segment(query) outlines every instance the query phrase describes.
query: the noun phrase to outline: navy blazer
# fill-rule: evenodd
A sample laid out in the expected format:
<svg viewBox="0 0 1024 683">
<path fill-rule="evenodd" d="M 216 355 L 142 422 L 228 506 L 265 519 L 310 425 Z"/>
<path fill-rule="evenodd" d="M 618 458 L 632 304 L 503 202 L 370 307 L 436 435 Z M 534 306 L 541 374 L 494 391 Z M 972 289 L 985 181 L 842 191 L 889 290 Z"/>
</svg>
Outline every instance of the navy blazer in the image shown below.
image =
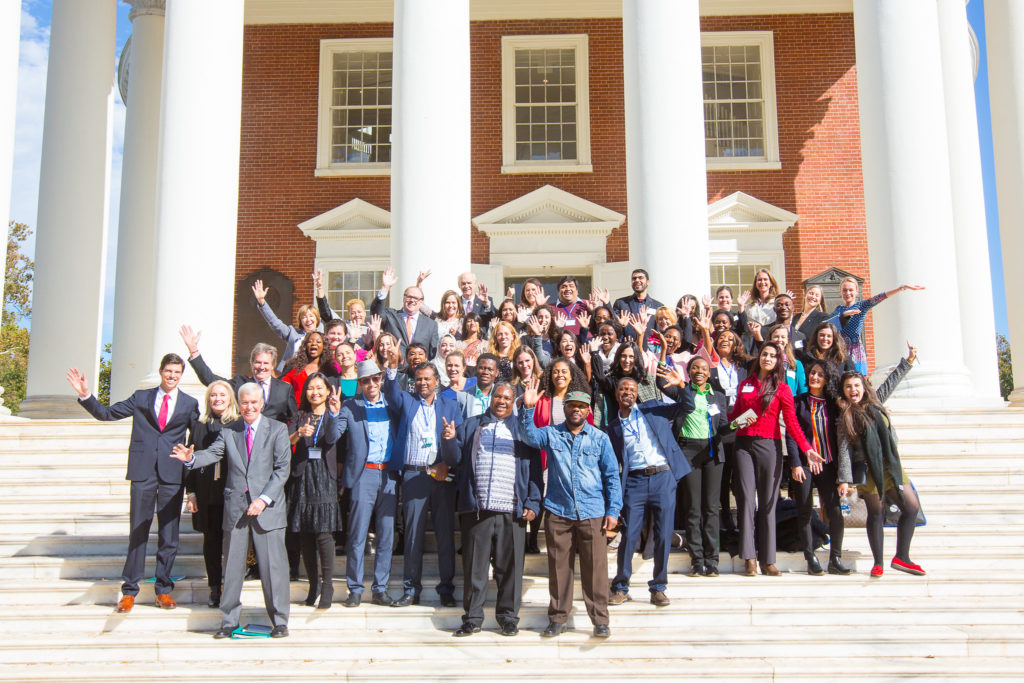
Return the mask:
<svg viewBox="0 0 1024 683">
<path fill-rule="evenodd" d="M 826 438 L 834 463 L 838 462 L 838 451 L 837 428 L 840 414 L 837 404 L 832 400 L 826 400 L 827 425 Z M 812 430 L 811 399 L 809 391 L 794 397 L 794 409 L 798 420 L 806 438 L 810 443 Z M 791 435 L 786 434 L 788 467 L 809 466 L 806 457 L 802 452 Z M 823 452 L 819 454 L 824 456 Z"/>
<path fill-rule="evenodd" d="M 132 481 L 147 481 L 155 474 L 161 482 L 181 485 L 185 478 L 185 469 L 182 462 L 170 457 L 173 446 L 187 443 L 187 433 L 193 423 L 199 421 L 198 401 L 179 389 L 174 410 L 162 432 L 159 428 L 157 412 L 153 409 L 159 387 L 139 390 L 127 399 L 107 407 L 103 405 L 92 395 L 79 401 L 83 408 L 100 421 L 114 421 L 129 417 L 133 417 L 133 423 L 129 448 L 126 479 Z"/>
<path fill-rule="evenodd" d="M 471 417 L 461 424 L 457 431 L 458 449 L 446 449 L 445 462 L 457 472 L 457 511 L 461 513 L 473 513 L 479 511 L 476 488 L 475 461 L 482 427 L 498 420 L 489 412 Z M 517 520 L 522 517 L 524 508 L 539 514 L 542 499 L 543 473 L 539 450 L 528 446 L 520 437 L 518 420 L 513 413 L 502 421 L 512 434 L 516 461 L 514 515 Z"/>
<path fill-rule="evenodd" d="M 420 406 L 420 398 L 402 390 L 394 380 L 385 380 L 382 392 L 388 404 L 394 406 L 398 416 L 398 424 L 391 457 L 389 461 L 389 468 L 397 472 L 404 467 L 408 436 L 410 431 L 410 426 Z M 462 412 L 457 402 L 437 395 L 434 399 L 434 403 L 436 415 L 435 436 L 439 451 L 439 459 L 447 460 L 444 450 L 457 448 L 456 440 L 443 440 L 441 436 L 445 420 L 458 426 L 463 423 Z"/>
<path fill-rule="evenodd" d="M 684 416 L 694 410 L 692 391 L 688 388 L 684 388 L 679 395 L 676 403 L 668 403 L 658 400 L 651 400 L 636 405 L 654 437 L 657 441 L 671 468 L 674 477 L 677 482 L 691 471 L 690 465 L 684 456 L 674 436 L 672 423 L 676 418 Z M 623 429 L 617 408 L 614 413 L 614 418 L 607 427 L 607 433 L 613 448 L 622 466 L 621 476 L 624 491 L 626 477 L 628 473 L 628 463 L 625 459 Z"/>
<path fill-rule="evenodd" d="M 380 315 L 383 320 L 382 326 L 384 330 L 394 335 L 400 342 L 400 353 L 404 358 L 409 342 L 419 342 L 427 348 L 427 358 L 434 358 L 437 354 L 439 339 L 438 327 L 435 321 L 421 311 L 413 335 L 413 339 L 409 339 L 405 324 L 403 311 L 387 306 L 385 300 L 380 299 L 375 295 L 371 304 L 371 315 Z"/>
<path fill-rule="evenodd" d="M 344 488 L 354 488 L 365 469 L 369 450 L 369 432 L 367 428 L 367 415 L 362 395 L 344 401 L 339 414 L 332 414 L 332 429 L 336 442 L 343 434 L 347 435 L 347 439 L 340 479 L 340 485 Z M 385 401 L 389 418 L 389 439 L 394 445 L 399 416 L 392 402 Z"/>
<path fill-rule="evenodd" d="M 270 382 L 270 391 L 261 414 L 287 425 L 297 412 L 294 388 L 288 383 L 273 377 Z M 207 386 L 217 380 L 227 381 L 237 393 L 243 384 L 256 381 L 253 377 L 239 374 L 229 379 L 216 375 L 208 366 L 200 354 L 194 359 L 190 358 L 189 363 L 203 385 Z"/>
</svg>

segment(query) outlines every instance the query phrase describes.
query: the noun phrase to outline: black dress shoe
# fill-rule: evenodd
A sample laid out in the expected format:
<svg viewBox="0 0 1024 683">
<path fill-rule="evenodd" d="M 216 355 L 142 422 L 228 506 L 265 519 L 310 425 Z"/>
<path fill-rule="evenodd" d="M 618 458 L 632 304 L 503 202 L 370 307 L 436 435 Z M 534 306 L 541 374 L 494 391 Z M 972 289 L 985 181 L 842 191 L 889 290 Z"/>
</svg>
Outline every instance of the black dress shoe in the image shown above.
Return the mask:
<svg viewBox="0 0 1024 683">
<path fill-rule="evenodd" d="M 257 565 L 248 565 L 244 580 L 254 580 L 260 578 L 258 569 Z"/>
<path fill-rule="evenodd" d="M 349 608 L 353 608 L 359 606 L 361 602 L 361 594 L 352 592 L 350 592 L 346 600 L 342 603 L 344 607 Z"/>
<path fill-rule="evenodd" d="M 517 623 L 513 622 L 506 622 L 500 625 L 500 634 L 504 636 L 515 636 L 519 633 L 519 629 Z"/>
<path fill-rule="evenodd" d="M 605 624 L 599 624 L 594 626 L 593 633 L 594 637 L 602 638 L 606 638 L 610 637 L 610 629 L 609 625 Z"/>
<path fill-rule="evenodd" d="M 852 574 L 853 570 L 843 565 L 838 558 L 832 557 L 828 564 L 828 573 L 834 575 L 848 575 Z"/>
<path fill-rule="evenodd" d="M 281 624 L 274 627 L 270 635 L 271 638 L 283 638 L 289 636 L 288 626 Z"/>
<path fill-rule="evenodd" d="M 466 637 L 481 631 L 481 627 L 478 625 L 464 623 L 452 634 L 456 637 Z"/>
<path fill-rule="evenodd" d="M 536 542 L 526 544 L 525 553 L 528 554 L 538 554 L 541 552 L 539 546 Z"/>
<path fill-rule="evenodd" d="M 812 555 L 807 561 L 807 574 L 815 576 L 820 576 L 824 574 L 824 571 L 820 565 L 816 557 Z"/>
<path fill-rule="evenodd" d="M 214 635 L 214 639 L 219 639 L 230 638 L 231 635 L 238 626 L 221 627 Z"/>
<path fill-rule="evenodd" d="M 211 590 L 209 598 L 207 603 L 209 607 L 214 608 L 219 607 L 220 603 L 221 595 L 221 591 L 215 591 Z"/>
<path fill-rule="evenodd" d="M 310 587 L 306 597 L 304 601 L 304 605 L 311 607 L 315 605 L 320 592 L 318 584 L 312 584 Z"/>
<path fill-rule="evenodd" d="M 440 603 L 442 607 L 456 607 L 457 605 L 455 598 L 452 594 L 445 593 L 440 595 Z"/>
<path fill-rule="evenodd" d="M 393 602 L 392 607 L 406 607 L 411 605 L 415 605 L 419 604 L 419 597 L 409 594 L 403 594 L 403 596 L 397 600 Z"/>
<path fill-rule="evenodd" d="M 567 630 L 566 624 L 550 622 L 544 631 L 542 632 L 541 637 L 548 638 L 556 637 Z"/>
<path fill-rule="evenodd" d="M 376 592 L 372 595 L 371 603 L 375 605 L 388 606 L 395 606 L 395 601 L 386 590 L 378 593 Z"/>
</svg>

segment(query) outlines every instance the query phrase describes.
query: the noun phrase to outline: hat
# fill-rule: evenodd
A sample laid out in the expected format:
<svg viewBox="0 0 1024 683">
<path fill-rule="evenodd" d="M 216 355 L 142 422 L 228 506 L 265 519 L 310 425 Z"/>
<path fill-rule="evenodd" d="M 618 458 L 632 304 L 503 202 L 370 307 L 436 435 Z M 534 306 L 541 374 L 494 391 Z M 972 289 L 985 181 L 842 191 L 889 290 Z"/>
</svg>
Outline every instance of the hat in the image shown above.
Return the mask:
<svg viewBox="0 0 1024 683">
<path fill-rule="evenodd" d="M 380 374 L 383 372 L 377 365 L 375 361 L 371 360 L 365 360 L 356 364 L 357 375 L 357 379 L 362 379 Z"/>
<path fill-rule="evenodd" d="M 591 398 L 588 393 L 580 391 L 574 391 L 567 394 L 565 400 L 566 403 L 571 402 L 576 402 L 585 404 L 589 406 L 591 403 Z"/>
</svg>

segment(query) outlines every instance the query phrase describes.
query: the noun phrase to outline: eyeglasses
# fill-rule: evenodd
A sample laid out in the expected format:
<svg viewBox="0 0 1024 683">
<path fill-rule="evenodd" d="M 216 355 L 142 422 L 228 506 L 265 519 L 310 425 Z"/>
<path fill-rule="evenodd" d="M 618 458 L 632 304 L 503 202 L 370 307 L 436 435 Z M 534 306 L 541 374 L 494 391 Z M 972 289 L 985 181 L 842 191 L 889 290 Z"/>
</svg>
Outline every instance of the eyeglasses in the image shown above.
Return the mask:
<svg viewBox="0 0 1024 683">
<path fill-rule="evenodd" d="M 408 301 L 422 301 L 424 297 L 417 297 L 408 295 L 404 295 L 404 299 Z"/>
<path fill-rule="evenodd" d="M 369 377 L 359 378 L 358 382 L 361 384 L 374 383 L 381 383 L 382 379 L 381 375 L 374 375 Z"/>
</svg>

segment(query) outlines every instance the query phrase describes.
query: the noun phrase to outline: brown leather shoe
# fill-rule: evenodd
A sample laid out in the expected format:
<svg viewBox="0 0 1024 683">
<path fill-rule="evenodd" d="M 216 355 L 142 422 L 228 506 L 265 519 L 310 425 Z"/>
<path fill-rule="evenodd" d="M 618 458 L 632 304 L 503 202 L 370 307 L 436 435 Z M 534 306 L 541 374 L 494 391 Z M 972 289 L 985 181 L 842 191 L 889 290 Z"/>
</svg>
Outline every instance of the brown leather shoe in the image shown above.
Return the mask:
<svg viewBox="0 0 1024 683">
<path fill-rule="evenodd" d="M 123 595 L 117 604 L 116 612 L 121 613 L 127 613 L 132 610 L 134 603 L 135 597 L 131 595 Z"/>
<path fill-rule="evenodd" d="M 749 559 L 745 561 L 745 565 L 744 576 L 757 576 L 757 567 L 755 559 Z"/>
<path fill-rule="evenodd" d="M 650 599 L 651 604 L 660 607 L 668 606 L 670 604 L 670 600 L 663 591 L 652 591 Z"/>
<path fill-rule="evenodd" d="M 620 605 L 632 599 L 629 594 L 621 591 L 614 591 L 609 595 L 608 604 L 614 606 Z"/>
<path fill-rule="evenodd" d="M 177 605 L 174 599 L 168 594 L 157 594 L 155 602 L 156 606 L 163 609 L 175 609 Z"/>
<path fill-rule="evenodd" d="M 761 564 L 761 574 L 768 576 L 781 576 L 781 574 L 774 564 Z"/>
</svg>

